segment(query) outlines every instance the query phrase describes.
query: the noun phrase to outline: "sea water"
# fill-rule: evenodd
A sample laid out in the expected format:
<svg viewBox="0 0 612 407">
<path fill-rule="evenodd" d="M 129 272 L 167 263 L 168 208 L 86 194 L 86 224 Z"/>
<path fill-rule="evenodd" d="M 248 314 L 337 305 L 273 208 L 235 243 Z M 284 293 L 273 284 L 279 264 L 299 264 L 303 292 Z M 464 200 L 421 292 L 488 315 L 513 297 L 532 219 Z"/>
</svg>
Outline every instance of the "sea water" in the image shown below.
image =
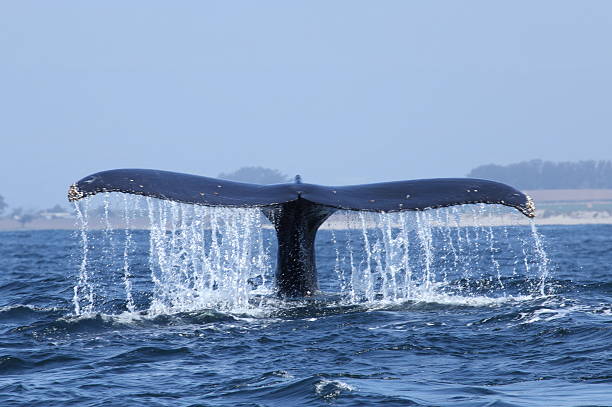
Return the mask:
<svg viewBox="0 0 612 407">
<path fill-rule="evenodd" d="M 432 211 L 386 214 L 341 212 L 333 216 L 318 233 L 316 245 L 320 292 L 312 298 L 287 300 L 277 299 L 274 289 L 275 231 L 257 209 L 208 208 L 119 195 L 84 201 L 76 206 L 77 230 L 0 232 L 0 349 L 0 405 L 150 405 L 154 406 L 257 405 L 452 405 L 547 406 L 612 405 L 611 372 L 612 226 L 536 227 L 504 207 L 467 206 Z"/>
</svg>

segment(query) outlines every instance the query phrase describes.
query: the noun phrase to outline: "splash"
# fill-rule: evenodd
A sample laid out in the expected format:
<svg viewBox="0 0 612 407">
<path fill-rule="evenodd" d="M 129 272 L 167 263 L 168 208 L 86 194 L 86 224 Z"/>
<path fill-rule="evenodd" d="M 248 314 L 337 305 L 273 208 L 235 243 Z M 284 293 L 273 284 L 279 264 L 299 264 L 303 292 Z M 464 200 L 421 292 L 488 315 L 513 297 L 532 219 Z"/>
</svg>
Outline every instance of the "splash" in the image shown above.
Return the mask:
<svg viewBox="0 0 612 407">
<path fill-rule="evenodd" d="M 361 213 L 345 212 L 335 216 L 347 218 L 341 224 L 345 224 L 347 256 L 336 256 L 335 270 L 337 275 L 351 274 L 352 278 L 347 283 L 333 286 L 332 290 L 339 291 L 352 302 L 393 302 L 409 300 L 456 304 L 459 298 L 466 304 L 498 303 L 500 299 L 530 298 L 550 294 L 547 284 L 550 263 L 544 247 L 544 242 L 533 221 L 528 227 L 521 225 L 494 224 L 487 211 L 491 208 L 482 206 L 465 208 L 449 208 L 423 212 L 379 213 Z M 337 253 L 342 247 L 335 236 L 331 240 Z M 509 216 L 505 208 L 497 208 L 498 216 Z M 475 299 L 482 296 L 482 302 Z"/>
<path fill-rule="evenodd" d="M 122 312 L 156 315 L 210 309 L 238 312 L 258 310 L 265 304 L 279 304 L 274 299 L 275 234 L 272 227 L 257 208 L 234 209 L 198 206 L 119 194 L 104 194 L 102 206 L 93 210 L 90 202 L 100 198 L 92 197 L 75 204 L 82 252 L 75 283 L 73 301 L 75 315 L 84 315 L 99 312 L 113 313 Z M 508 222 L 509 212 L 506 208 L 474 205 L 418 212 L 374 213 L 342 211 L 334 214 L 318 233 L 317 244 L 318 273 L 322 291 L 329 294 L 342 304 L 383 304 L 410 301 L 425 301 L 446 304 L 482 305 L 551 294 L 547 282 L 550 264 L 543 239 L 533 222 L 528 225 Z"/>
<path fill-rule="evenodd" d="M 258 290 L 267 293 L 270 270 L 269 256 L 264 246 L 262 230 L 262 216 L 257 209 L 230 210 L 226 208 L 190 206 L 172 202 L 158 201 L 148 198 L 147 202 L 150 225 L 150 258 L 151 278 L 154 284 L 151 311 L 157 313 L 184 311 L 206 308 L 237 309 L 248 308 L 254 292 L 254 280 L 259 279 Z"/>
</svg>

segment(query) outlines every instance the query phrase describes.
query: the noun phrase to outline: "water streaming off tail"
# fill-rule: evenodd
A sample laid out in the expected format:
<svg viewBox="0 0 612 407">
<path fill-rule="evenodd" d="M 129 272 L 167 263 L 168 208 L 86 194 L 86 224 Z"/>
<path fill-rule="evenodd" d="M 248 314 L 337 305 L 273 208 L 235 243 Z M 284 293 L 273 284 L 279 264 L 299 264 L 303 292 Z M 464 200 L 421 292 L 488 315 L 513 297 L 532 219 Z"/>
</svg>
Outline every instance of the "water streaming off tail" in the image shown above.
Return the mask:
<svg viewBox="0 0 612 407">
<path fill-rule="evenodd" d="M 339 283 L 332 278 L 324 289 L 341 292 L 353 301 L 396 301 L 400 300 L 449 301 L 460 298 L 469 303 L 469 298 L 484 297 L 489 299 L 548 294 L 546 282 L 549 264 L 542 239 L 533 222 L 521 225 L 524 221 L 506 208 L 480 205 L 419 212 L 384 213 L 362 213 L 344 212 L 337 215 L 330 226 L 335 229 L 330 240 L 334 247 L 336 274 L 340 276 L 351 275 L 346 283 Z M 322 229 L 320 239 L 326 239 L 329 232 Z M 318 251 L 325 252 L 327 247 L 322 244 Z M 337 236 L 345 236 L 343 243 Z"/>
<path fill-rule="evenodd" d="M 229 308 L 247 308 L 255 287 L 253 280 L 260 279 L 257 287 L 266 292 L 270 267 L 263 241 L 262 216 L 258 209 L 243 209 L 237 210 L 184 205 L 147 199 L 150 224 L 150 257 L 151 277 L 154 283 L 154 293 L 151 308 L 152 312 L 177 311 L 216 307 Z"/>
<path fill-rule="evenodd" d="M 273 287 L 269 235 L 261 223 L 265 221 L 258 209 L 233 209 L 187 205 L 147 198 L 124 197 L 122 205 L 117 205 L 118 216 L 108 216 L 111 197 L 107 195 L 102 206 L 99 230 L 88 229 L 87 200 L 76 208 L 81 224 L 80 232 L 83 254 L 74 296 L 75 314 L 99 311 L 109 312 L 123 308 L 132 311 L 146 309 L 149 313 L 156 314 L 186 311 L 209 308 L 222 309 L 239 309 L 253 306 L 253 298 L 270 293 Z M 102 255 L 95 258 L 90 254 L 93 250 Z"/>
<path fill-rule="evenodd" d="M 87 198 L 75 206 L 80 225 L 79 236 L 82 248 L 74 291 L 75 314 L 98 312 L 145 311 L 151 315 L 205 309 L 240 310 L 260 307 L 262 301 L 274 295 L 274 275 L 276 244 L 274 230 L 257 208 L 235 209 L 189 205 L 119 194 L 106 194 L 97 208 L 100 197 Z M 343 303 L 459 300 L 469 304 L 471 299 L 484 298 L 493 300 L 546 294 L 549 263 L 542 239 L 534 224 L 525 223 L 521 216 L 506 208 L 488 205 L 469 205 L 421 212 L 375 213 L 341 211 L 333 215 L 319 231 L 316 244 L 318 272 L 321 290 L 332 294 Z"/>
</svg>

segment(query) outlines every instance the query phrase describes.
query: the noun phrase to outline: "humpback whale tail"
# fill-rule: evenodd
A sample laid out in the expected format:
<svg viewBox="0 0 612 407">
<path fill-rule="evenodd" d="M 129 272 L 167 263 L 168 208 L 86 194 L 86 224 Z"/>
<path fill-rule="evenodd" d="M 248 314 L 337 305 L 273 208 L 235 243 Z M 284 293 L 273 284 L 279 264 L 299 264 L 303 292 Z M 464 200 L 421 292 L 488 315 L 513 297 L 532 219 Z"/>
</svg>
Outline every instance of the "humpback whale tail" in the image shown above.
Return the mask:
<svg viewBox="0 0 612 407">
<path fill-rule="evenodd" d="M 274 225 L 278 240 L 278 256 L 276 272 L 276 281 L 279 294 L 286 297 L 308 296 L 314 294 L 318 288 L 314 248 L 316 232 L 323 222 L 337 210 L 381 212 L 416 211 L 466 204 L 499 204 L 515 208 L 528 217 L 535 217 L 535 206 L 530 197 L 507 185 L 489 180 L 462 178 L 427 179 L 332 187 L 305 183 L 297 175 L 294 183 L 266 185 L 249 184 L 193 175 L 146 169 L 117 169 L 91 174 L 69 187 L 68 200 L 74 201 L 103 192 L 120 192 L 197 205 L 232 207 L 236 208 L 258 207 Z"/>
</svg>

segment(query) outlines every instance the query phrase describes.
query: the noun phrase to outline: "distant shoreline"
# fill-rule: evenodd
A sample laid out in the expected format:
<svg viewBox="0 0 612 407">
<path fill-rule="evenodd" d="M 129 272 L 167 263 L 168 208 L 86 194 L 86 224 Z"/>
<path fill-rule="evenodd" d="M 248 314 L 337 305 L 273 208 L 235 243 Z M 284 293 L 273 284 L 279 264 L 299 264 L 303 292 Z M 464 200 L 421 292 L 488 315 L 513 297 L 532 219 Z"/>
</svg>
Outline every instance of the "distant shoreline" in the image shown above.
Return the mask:
<svg viewBox="0 0 612 407">
<path fill-rule="evenodd" d="M 52 220 L 42 219 L 37 219 L 29 223 L 22 227 L 20 223 L 14 220 L 4 219 L 0 219 L 0 231 L 28 231 L 51 230 L 79 230 L 76 219 L 56 219 Z M 535 218 L 535 225 L 601 225 L 612 224 L 612 216 L 602 216 L 598 213 L 593 213 L 601 216 L 593 216 L 589 217 L 587 212 L 584 217 L 570 216 L 556 216 Z M 530 220 L 526 218 L 509 217 L 501 216 L 494 217 L 490 216 L 484 216 L 478 220 L 478 226 L 497 226 L 528 225 Z M 321 226 L 321 230 L 341 230 L 346 229 L 346 222 L 343 217 L 342 221 L 331 218 Z M 140 221 L 132 225 L 132 229 L 149 229 L 148 221 Z M 90 230 L 104 229 L 105 226 L 99 222 L 91 222 L 89 226 Z M 473 226 L 473 221 L 460 222 L 459 226 Z M 123 229 L 123 224 L 113 224 L 113 229 Z"/>
<path fill-rule="evenodd" d="M 612 189 L 559 189 L 557 190 L 530 190 L 524 191 L 533 198 L 536 204 L 536 213 L 535 224 L 540 225 L 583 225 L 612 224 Z M 49 219 L 42 217 L 38 217 L 22 226 L 18 221 L 11 219 L 0 219 L 0 231 L 66 230 L 78 230 L 77 218 L 69 217 L 69 213 L 63 213 L 66 217 Z M 530 219 L 520 216 L 489 216 L 485 215 L 477 221 L 480 226 L 525 225 L 530 223 Z M 322 225 L 321 229 L 332 229 L 337 230 L 346 229 L 346 222 L 344 218 L 338 219 L 333 216 Z M 134 219 L 132 225 L 133 229 L 149 229 L 148 219 Z M 92 218 L 89 225 L 89 229 L 102 229 L 106 227 L 100 221 Z M 115 228 L 123 228 L 122 221 L 112 218 L 111 222 Z M 473 226 L 471 218 L 460 222 L 460 226 Z"/>
</svg>

